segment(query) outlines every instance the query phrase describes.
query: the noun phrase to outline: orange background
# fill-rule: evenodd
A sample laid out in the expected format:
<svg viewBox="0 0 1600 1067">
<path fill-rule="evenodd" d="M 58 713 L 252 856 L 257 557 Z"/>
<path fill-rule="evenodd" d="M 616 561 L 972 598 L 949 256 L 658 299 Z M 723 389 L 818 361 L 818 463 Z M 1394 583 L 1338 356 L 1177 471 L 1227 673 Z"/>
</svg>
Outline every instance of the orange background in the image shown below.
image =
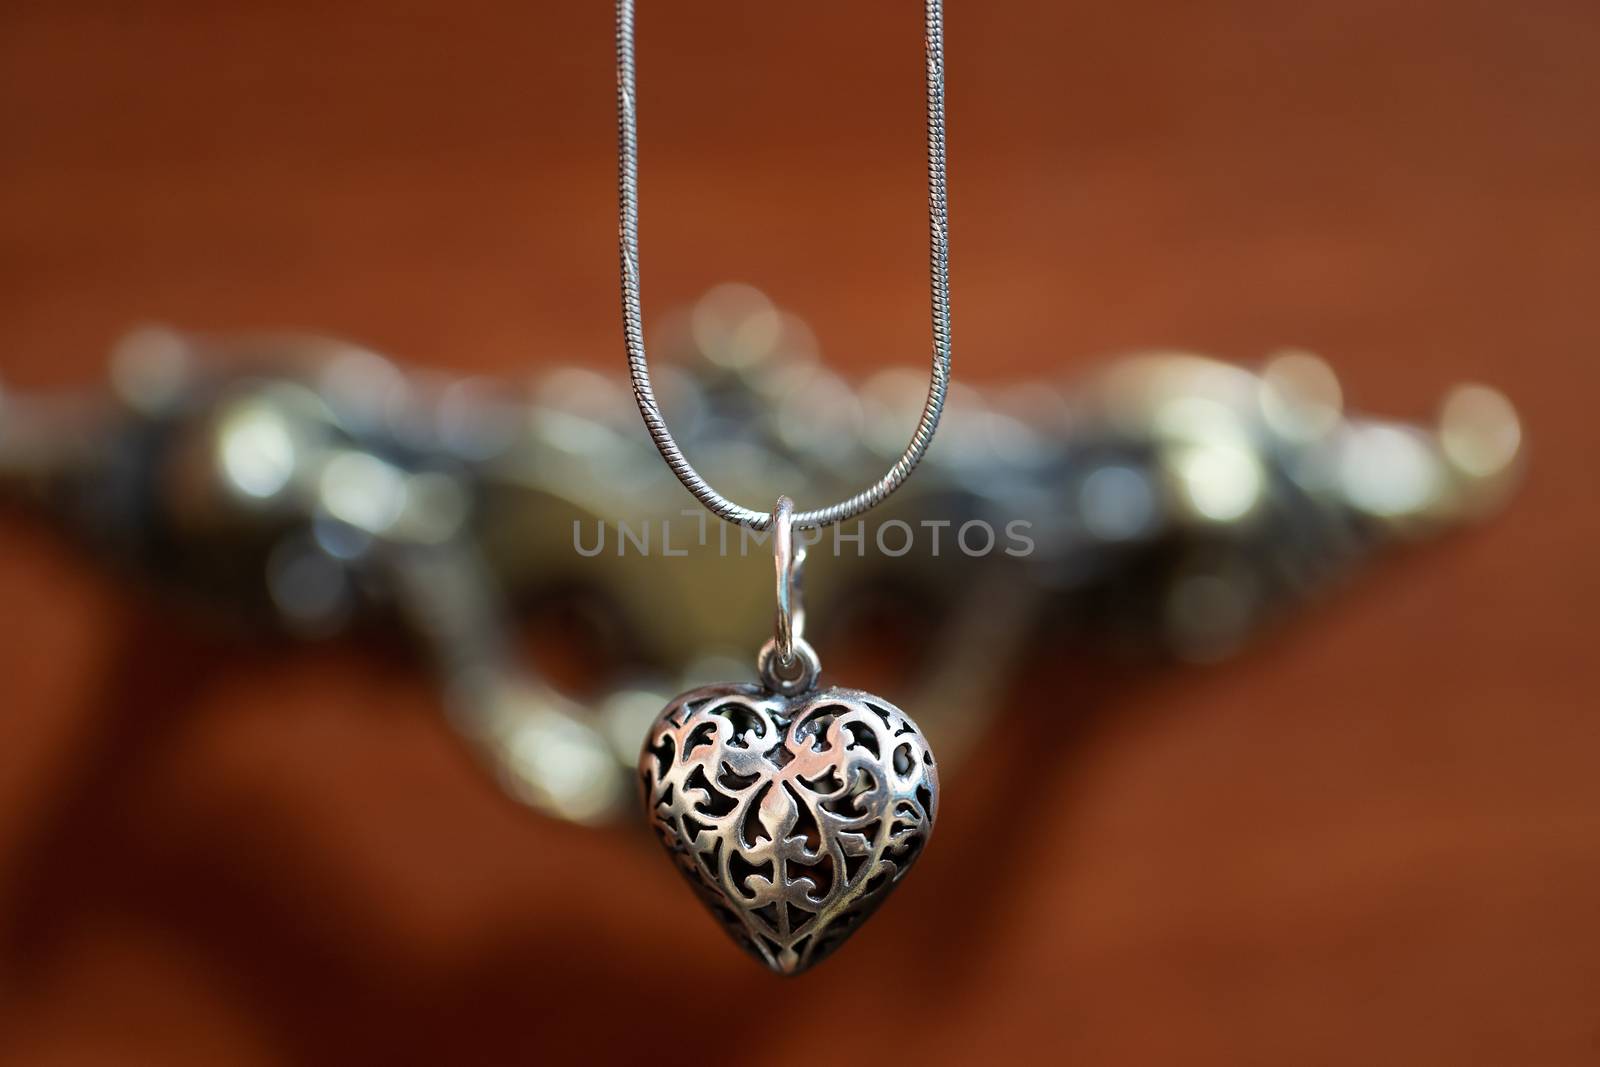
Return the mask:
<svg viewBox="0 0 1600 1067">
<path fill-rule="evenodd" d="M 1440 0 L 1135 0 L 1123 3 L 955 3 L 947 17 L 957 376 L 981 382 L 1074 370 L 1115 349 L 1171 343 L 1249 362 L 1290 343 L 1327 356 L 1355 408 L 1419 419 L 1452 381 L 1478 379 L 1505 389 L 1525 416 L 1533 462 L 1525 491 L 1489 526 L 1400 554 L 1228 666 L 1131 676 L 1073 667 L 1064 693 L 1042 671 L 1018 683 L 1013 714 L 947 786 L 938 839 L 898 897 L 838 959 L 789 984 L 761 974 L 710 926 L 642 835 L 554 826 L 507 803 L 439 720 L 434 692 L 403 653 L 348 644 L 277 651 L 232 644 L 137 597 L 43 529 L 8 519 L 0 536 L 0 1051 L 23 1063 L 542 1062 L 554 1059 L 810 1063 L 903 1055 L 938 1064 L 1009 1051 L 1083 1064 L 1580 1064 L 1600 1060 L 1600 734 L 1593 694 L 1600 245 L 1600 6 L 1588 0 L 1493 4 Z M 107 346 L 128 324 L 153 318 L 200 330 L 310 327 L 362 341 L 411 363 L 511 376 L 555 360 L 622 371 L 615 279 L 612 11 L 604 3 L 22 3 L 0 12 L 0 372 L 16 390 L 99 384 Z M 849 373 L 925 359 L 920 31 L 914 4 L 760 4 L 646 3 L 640 24 L 646 309 L 657 314 L 728 278 L 754 282 L 812 322 L 832 363 Z M 1002 816 L 1019 775 L 1037 776 L 1025 809 Z"/>
</svg>

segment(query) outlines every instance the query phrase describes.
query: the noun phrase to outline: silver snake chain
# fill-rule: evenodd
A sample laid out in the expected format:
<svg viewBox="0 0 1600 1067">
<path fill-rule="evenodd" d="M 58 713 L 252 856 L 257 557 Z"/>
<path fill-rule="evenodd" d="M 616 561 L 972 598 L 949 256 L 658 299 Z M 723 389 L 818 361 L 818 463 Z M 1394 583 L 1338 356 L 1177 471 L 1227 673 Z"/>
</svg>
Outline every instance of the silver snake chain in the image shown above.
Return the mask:
<svg viewBox="0 0 1600 1067">
<path fill-rule="evenodd" d="M 926 107 L 931 299 L 933 347 L 930 387 L 919 423 L 904 453 L 877 482 L 853 496 L 827 507 L 794 513 L 792 521 L 796 528 L 821 528 L 862 514 L 892 494 L 916 467 L 934 437 L 945 400 L 950 371 L 951 329 L 948 272 L 948 220 L 946 187 L 942 0 L 925 0 Z M 633 0 L 617 0 L 617 52 L 619 151 L 619 233 L 624 331 L 635 400 L 658 451 L 681 482 L 704 506 L 719 518 L 760 531 L 772 524 L 772 512 L 746 508 L 722 496 L 694 469 L 672 436 L 654 396 L 645 349 L 640 295 L 635 37 Z"/>
</svg>

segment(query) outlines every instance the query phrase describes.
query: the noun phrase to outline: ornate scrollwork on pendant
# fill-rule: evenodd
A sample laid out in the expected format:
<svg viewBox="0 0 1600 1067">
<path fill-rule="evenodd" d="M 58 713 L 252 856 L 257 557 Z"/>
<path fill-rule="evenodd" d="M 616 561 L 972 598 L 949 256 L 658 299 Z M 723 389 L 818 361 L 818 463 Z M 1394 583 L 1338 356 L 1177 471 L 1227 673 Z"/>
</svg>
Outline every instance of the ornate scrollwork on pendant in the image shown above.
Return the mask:
<svg viewBox="0 0 1600 1067">
<path fill-rule="evenodd" d="M 688 691 L 668 705 L 649 732 L 640 759 L 643 798 L 652 827 L 706 904 L 737 942 L 780 974 L 795 975 L 832 954 L 882 902 L 913 865 L 932 832 L 938 798 L 937 772 L 928 745 L 914 722 L 890 703 L 860 691 L 832 688 L 786 698 L 755 685 L 723 684 Z"/>
</svg>

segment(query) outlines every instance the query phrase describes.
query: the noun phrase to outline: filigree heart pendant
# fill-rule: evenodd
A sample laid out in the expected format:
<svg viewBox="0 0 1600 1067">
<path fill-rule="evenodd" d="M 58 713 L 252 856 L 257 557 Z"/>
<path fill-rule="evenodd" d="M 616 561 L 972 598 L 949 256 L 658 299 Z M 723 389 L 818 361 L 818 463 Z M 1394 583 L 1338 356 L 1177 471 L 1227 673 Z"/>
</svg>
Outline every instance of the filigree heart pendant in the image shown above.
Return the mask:
<svg viewBox="0 0 1600 1067">
<path fill-rule="evenodd" d="M 639 764 L 647 817 L 679 868 L 735 941 L 780 974 L 797 975 L 835 951 L 888 896 L 911 868 L 931 835 L 938 802 L 938 778 L 929 746 L 913 720 L 887 701 L 857 690 L 816 687 L 820 664 L 801 635 L 796 585 L 803 553 L 795 555 L 782 499 L 773 525 L 779 594 L 777 636 L 764 647 L 758 663 L 762 684 L 715 684 L 686 692 L 667 705 L 648 733 Z"/>
<path fill-rule="evenodd" d="M 670 854 L 735 940 L 777 972 L 795 975 L 829 955 L 878 907 L 911 868 L 931 833 L 937 805 L 937 774 L 926 742 L 913 722 L 888 702 L 859 691 L 828 688 L 790 698 L 755 685 L 721 684 L 689 691 L 670 703 L 652 729 L 640 762 L 649 817 Z"/>
</svg>

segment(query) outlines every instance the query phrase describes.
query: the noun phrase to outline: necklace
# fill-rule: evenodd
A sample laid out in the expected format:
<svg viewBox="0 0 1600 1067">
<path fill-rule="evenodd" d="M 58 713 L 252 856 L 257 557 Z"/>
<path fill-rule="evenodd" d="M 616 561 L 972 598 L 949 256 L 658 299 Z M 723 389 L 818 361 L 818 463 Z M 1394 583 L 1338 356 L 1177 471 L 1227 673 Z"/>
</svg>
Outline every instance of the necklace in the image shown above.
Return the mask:
<svg viewBox="0 0 1600 1067">
<path fill-rule="evenodd" d="M 928 398 L 906 450 L 876 483 L 835 504 L 797 513 L 790 498 L 781 495 L 769 513 L 744 507 L 719 494 L 692 466 L 672 436 L 653 394 L 643 336 L 638 239 L 637 111 L 633 0 L 617 0 L 620 255 L 624 333 L 636 402 L 654 444 L 677 478 L 713 515 L 768 534 L 774 549 L 776 605 L 774 633 L 757 655 L 758 684 L 722 683 L 686 691 L 667 705 L 647 733 L 639 764 L 646 815 L 674 861 L 735 941 L 780 974 L 798 974 L 835 951 L 885 899 L 910 869 L 931 835 L 938 801 L 938 776 L 928 744 L 910 717 L 880 697 L 857 690 L 819 686 L 820 661 L 805 637 L 800 582 L 806 552 L 795 544 L 794 530 L 828 526 L 864 513 L 895 492 L 921 460 L 937 429 L 949 378 L 950 336 L 941 0 L 925 0 L 926 99 L 933 357 Z"/>
</svg>

